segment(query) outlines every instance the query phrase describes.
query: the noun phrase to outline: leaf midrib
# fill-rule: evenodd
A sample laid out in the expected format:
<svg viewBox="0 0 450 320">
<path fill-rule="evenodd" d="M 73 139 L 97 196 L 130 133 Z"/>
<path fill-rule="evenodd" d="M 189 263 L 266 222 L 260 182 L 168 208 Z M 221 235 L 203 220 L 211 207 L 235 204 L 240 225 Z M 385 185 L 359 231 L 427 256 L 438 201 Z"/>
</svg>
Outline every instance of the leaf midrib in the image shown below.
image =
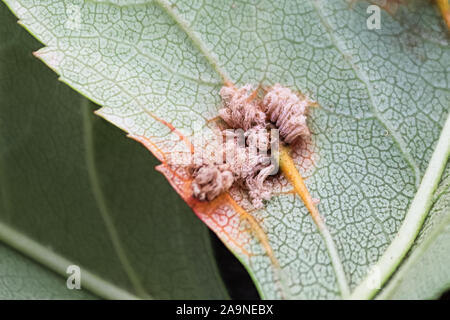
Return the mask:
<svg viewBox="0 0 450 320">
<path fill-rule="evenodd" d="M 341 41 L 336 37 L 328 21 L 322 13 L 322 9 L 318 0 L 309 0 L 313 6 L 319 18 L 319 20 L 329 35 L 331 41 L 336 49 L 342 56 L 344 61 L 350 65 L 354 72 L 356 77 L 365 85 L 369 97 L 370 107 L 376 119 L 388 130 L 399 149 L 404 159 L 414 172 L 416 184 L 416 195 L 411 202 L 411 206 L 405 216 L 402 227 L 406 227 L 405 222 L 409 216 L 408 214 L 414 211 L 413 205 L 421 184 L 421 173 L 419 167 L 413 158 L 410 152 L 406 151 L 406 144 L 403 140 L 393 128 L 389 121 L 383 118 L 376 108 L 372 93 L 373 89 L 368 80 L 366 75 L 362 73 L 361 68 L 357 68 L 351 60 L 350 56 L 346 54 L 340 44 Z M 405 252 L 409 249 L 412 243 L 417 236 L 422 224 L 421 221 L 416 221 L 420 226 L 407 248 L 404 248 Z M 354 298 L 363 297 L 363 295 L 354 295 L 361 287 L 361 286 L 368 278 L 366 277 L 358 286 L 352 294 Z M 391 273 L 395 272 L 404 256 L 399 254 L 396 258 L 400 259 L 394 269 L 390 270 Z M 426 211 L 422 213 L 421 217 L 424 219 L 428 213 L 432 206 L 430 205 Z M 436 147 L 433 157 L 436 157 L 436 150 L 439 146 L 442 139 L 442 133 Z M 383 286 L 389 275 L 381 275 L 381 277 L 385 277 L 386 279 L 381 279 Z M 386 251 L 383 255 L 377 262 L 378 265 L 387 253 Z M 436 184 L 438 183 L 443 172 L 443 168 L 439 175 L 439 178 Z M 450 117 L 447 120 L 445 127 L 447 127 Z M 429 164 L 426 171 L 429 172 Z M 400 233 L 401 229 L 398 230 L 397 235 Z M 388 248 L 393 244 L 392 241 Z"/>
<path fill-rule="evenodd" d="M 410 256 L 408 256 L 407 262 L 402 265 L 383 290 L 375 299 L 390 299 L 395 292 L 395 290 L 401 281 L 402 271 L 404 270 L 408 270 L 410 267 L 415 265 L 421 257 L 423 253 L 427 250 L 449 225 L 450 223 L 450 208 L 445 215 L 446 217 L 442 219 L 437 226 L 437 228 L 433 231 L 431 235 L 427 237 L 425 241 L 419 245 Z M 437 296 L 434 298 L 438 298 Z"/>
<path fill-rule="evenodd" d="M 166 13 L 179 27 L 187 36 L 191 40 L 193 44 L 201 53 L 210 64 L 213 69 L 219 74 L 225 83 L 230 82 L 229 78 L 227 74 L 219 65 L 218 61 L 211 55 L 201 39 L 197 37 L 194 31 L 190 29 L 188 25 L 178 16 L 174 12 L 169 3 L 164 0 L 154 0 Z"/>
</svg>

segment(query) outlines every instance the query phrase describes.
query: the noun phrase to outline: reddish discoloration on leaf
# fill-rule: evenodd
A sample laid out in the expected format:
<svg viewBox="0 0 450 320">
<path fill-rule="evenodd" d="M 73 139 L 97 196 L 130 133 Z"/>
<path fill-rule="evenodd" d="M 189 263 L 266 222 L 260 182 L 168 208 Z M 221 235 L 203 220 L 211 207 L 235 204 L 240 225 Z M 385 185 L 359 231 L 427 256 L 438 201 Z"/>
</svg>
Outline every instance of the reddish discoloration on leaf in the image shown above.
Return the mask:
<svg viewBox="0 0 450 320">
<path fill-rule="evenodd" d="M 198 200 L 193 197 L 191 184 L 193 180 L 186 167 L 179 166 L 175 167 L 168 164 L 164 153 L 148 138 L 142 136 L 128 135 L 133 139 L 141 143 L 148 149 L 162 162 L 156 169 L 164 175 L 172 186 L 182 198 L 193 210 L 196 215 L 224 241 L 226 245 L 232 244 L 234 250 L 238 250 L 243 254 L 249 257 L 252 255 L 245 247 L 250 244 L 252 238 L 253 232 L 266 250 L 268 255 L 272 262 L 279 266 L 275 258 L 266 236 L 264 232 L 247 210 L 242 207 L 230 194 L 224 193 L 212 201 L 207 202 Z M 249 221 L 251 232 L 239 232 L 239 226 L 242 221 Z"/>
<path fill-rule="evenodd" d="M 159 161 L 163 162 L 167 162 L 167 160 L 165 156 L 165 153 L 155 144 L 149 139 L 143 136 L 140 136 L 129 134 L 128 137 L 137 141 L 144 145 Z"/>
<path fill-rule="evenodd" d="M 170 129 L 171 132 L 177 135 L 180 139 L 180 141 L 183 141 L 187 146 L 191 153 L 192 155 L 194 152 L 194 147 L 190 141 L 177 129 L 170 123 L 158 117 L 154 114 L 147 110 L 146 109 L 146 113 L 150 115 L 152 118 L 161 123 Z"/>
<path fill-rule="evenodd" d="M 192 179 L 186 169 L 181 167 L 175 170 L 165 163 L 163 163 L 155 168 L 164 175 L 172 186 L 182 198 L 193 210 L 196 215 L 210 228 L 220 237 L 225 237 L 224 241 L 228 246 L 230 241 L 233 245 L 233 249 L 237 249 L 243 254 L 249 257 L 252 254 L 246 249 L 244 244 L 249 243 L 251 234 L 246 235 L 242 234 L 238 235 L 234 233 L 231 226 L 239 224 L 240 220 L 239 213 L 235 211 L 236 207 L 232 205 L 234 201 L 230 194 L 224 193 L 212 201 L 200 201 L 193 197 L 191 185 Z"/>
<path fill-rule="evenodd" d="M 200 201 L 193 197 L 190 185 L 192 180 L 185 169 L 180 168 L 183 173 L 178 172 L 175 176 L 172 169 L 167 164 L 161 164 L 156 169 L 165 175 L 171 185 L 179 194 L 188 205 L 192 208 L 194 212 L 209 228 L 215 232 L 230 249 L 239 252 L 247 257 L 255 255 L 247 250 L 247 246 L 249 246 L 253 235 L 257 238 L 261 244 L 271 262 L 275 272 L 278 278 L 277 282 L 281 289 L 284 298 L 285 284 L 282 278 L 280 266 L 270 245 L 267 235 L 255 218 L 246 210 L 228 193 L 224 193 L 210 202 Z M 239 227 L 242 222 L 247 222 L 250 226 L 243 230 Z"/>
<path fill-rule="evenodd" d="M 209 228 L 213 230 L 232 251 L 239 253 L 248 258 L 255 255 L 251 249 L 252 242 L 256 239 L 264 250 L 272 265 L 282 292 L 287 292 L 279 264 L 272 249 L 265 231 L 251 213 L 255 209 L 247 192 L 238 185 L 233 186 L 229 191 L 221 194 L 211 201 L 200 201 L 193 196 L 192 186 L 193 180 L 192 173 L 187 165 L 176 165 L 170 161 L 170 154 L 163 150 L 170 150 L 162 140 L 157 144 L 147 137 L 134 135 L 128 135 L 141 143 L 156 156 L 161 163 L 156 169 L 164 175 L 172 186 L 187 204 L 192 208 L 194 212 Z M 302 139 L 298 139 L 291 147 L 293 161 L 304 176 L 313 167 L 316 160 L 312 141 L 309 135 Z M 293 190 L 292 184 L 282 175 L 278 174 L 267 179 L 270 183 L 274 195 L 295 194 L 297 190 Z M 152 118 L 169 128 L 170 132 L 176 135 L 193 155 L 195 146 L 185 136 L 170 123 L 149 113 Z M 221 131 L 227 128 L 226 124 L 219 116 L 207 122 L 211 129 Z M 248 103 L 258 98 L 259 92 L 268 92 L 260 87 L 248 95 Z M 229 87 L 234 88 L 233 84 L 228 84 Z"/>
</svg>

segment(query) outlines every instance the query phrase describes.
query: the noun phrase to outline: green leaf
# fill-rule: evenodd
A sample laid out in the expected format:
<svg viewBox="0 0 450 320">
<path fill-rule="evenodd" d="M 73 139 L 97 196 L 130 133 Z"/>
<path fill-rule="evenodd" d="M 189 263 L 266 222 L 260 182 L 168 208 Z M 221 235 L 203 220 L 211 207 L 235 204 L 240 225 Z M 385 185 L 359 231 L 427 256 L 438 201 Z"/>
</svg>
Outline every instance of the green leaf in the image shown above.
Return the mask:
<svg viewBox="0 0 450 320">
<path fill-rule="evenodd" d="M 323 1 L 175 1 L 40 1 L 6 1 L 23 25 L 46 45 L 35 54 L 60 75 L 62 81 L 102 106 L 97 113 L 144 143 L 164 164 L 159 168 L 187 201 L 183 179 L 178 178 L 164 160 L 175 150 L 187 149 L 186 139 L 191 140 L 195 134 L 212 135 L 210 119 L 216 117 L 220 102 L 218 92 L 223 83 L 271 85 L 278 82 L 307 94 L 319 102 L 320 107 L 311 112 L 310 121 L 313 136 L 309 157 L 296 159 L 297 168 L 307 179 L 307 186 L 313 197 L 320 199 L 319 210 L 326 223 L 317 228 L 299 197 L 291 193 L 280 193 L 268 202 L 264 210 L 252 211 L 240 198 L 220 204 L 220 211 L 192 205 L 196 213 L 228 246 L 248 269 L 263 298 L 371 298 L 378 290 L 370 285 L 372 270 L 379 271 L 379 280 L 383 283 L 403 260 L 432 204 L 432 196 L 449 156 L 450 124 L 442 131 L 449 108 L 450 93 L 448 71 L 450 48 L 447 33 L 437 11 L 427 2 L 413 1 L 393 14 L 381 13 L 381 30 L 367 30 L 367 2 L 360 1 L 351 6 L 345 0 Z"/>
<path fill-rule="evenodd" d="M 415 243 L 412 251 L 408 258 L 380 294 L 378 298 L 401 299 L 432 299 L 439 298 L 450 286 L 450 258 L 448 254 L 450 251 L 450 164 L 448 164 L 440 185 L 435 194 L 434 200 L 434 204 L 426 221 Z"/>
<path fill-rule="evenodd" d="M 1 112 L 0 123 L 0 240 L 41 263 L 42 268 L 0 246 L 0 295 L 5 298 L 61 298 L 92 297 L 88 291 L 107 298 L 128 298 L 143 297 L 185 299 L 228 298 L 217 269 L 213 256 L 208 231 L 172 190 L 163 177 L 153 170 L 156 160 L 141 146 L 124 137 L 121 131 L 92 114 L 96 106 L 57 80 L 56 75 L 30 53 L 42 46 L 19 26 L 5 5 L 0 5 L 0 104 Z M 72 293 L 66 287 L 66 268 L 72 264 L 80 265 L 82 293 Z M 60 273 L 63 277 L 56 277 L 48 269 Z"/>
</svg>

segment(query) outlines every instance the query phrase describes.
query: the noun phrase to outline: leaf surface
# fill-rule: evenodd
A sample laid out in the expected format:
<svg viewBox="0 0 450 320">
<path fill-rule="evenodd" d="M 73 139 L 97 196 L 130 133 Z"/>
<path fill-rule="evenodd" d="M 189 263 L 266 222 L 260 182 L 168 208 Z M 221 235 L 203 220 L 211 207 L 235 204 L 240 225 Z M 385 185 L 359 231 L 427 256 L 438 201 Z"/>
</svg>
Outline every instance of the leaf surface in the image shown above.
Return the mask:
<svg viewBox="0 0 450 320">
<path fill-rule="evenodd" d="M 345 298 L 353 291 L 357 297 L 371 297 L 376 291 L 366 285 L 372 266 L 381 263 L 384 281 L 401 261 L 429 209 L 429 200 L 448 158 L 447 132 L 441 132 L 448 114 L 450 96 L 448 70 L 450 63 L 449 38 L 434 6 L 418 1 L 402 7 L 393 15 L 382 12 L 382 29 L 369 31 L 366 24 L 368 3 L 360 1 L 351 6 L 345 1 L 175 1 L 41 1 L 21 0 L 7 2 L 22 24 L 46 46 L 35 54 L 60 75 L 62 81 L 102 106 L 97 113 L 124 130 L 148 147 L 162 163 L 159 168 L 202 220 L 213 229 L 249 270 L 262 296 L 266 298 Z M 295 157 L 295 163 L 313 197 L 320 199 L 319 210 L 327 226 L 319 231 L 299 197 L 284 184 L 263 210 L 253 211 L 241 194 L 226 195 L 208 206 L 190 199 L 188 178 L 167 165 L 168 158 L 178 150 L 188 151 L 195 134 L 211 135 L 220 102 L 218 92 L 225 81 L 241 85 L 246 83 L 267 86 L 278 82 L 308 95 L 321 106 L 311 112 L 309 123 L 314 137 L 304 153 Z M 440 135 L 444 149 L 435 151 L 437 166 L 429 169 L 423 194 L 416 194 Z M 390 244 L 396 247 L 400 240 L 401 248 L 387 264 L 385 255 Z M 412 201 L 422 195 L 428 205 L 422 208 Z M 413 226 L 413 232 L 397 233 L 402 225 Z"/>
</svg>

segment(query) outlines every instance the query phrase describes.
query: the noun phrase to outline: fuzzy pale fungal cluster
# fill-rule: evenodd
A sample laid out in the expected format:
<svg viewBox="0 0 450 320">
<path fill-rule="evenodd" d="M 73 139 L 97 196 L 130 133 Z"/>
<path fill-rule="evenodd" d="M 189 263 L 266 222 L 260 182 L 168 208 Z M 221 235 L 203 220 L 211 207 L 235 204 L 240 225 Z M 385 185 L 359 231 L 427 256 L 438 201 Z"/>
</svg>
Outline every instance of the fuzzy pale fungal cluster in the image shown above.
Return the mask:
<svg viewBox="0 0 450 320">
<path fill-rule="evenodd" d="M 233 184 L 235 179 L 233 173 L 230 169 L 229 165 L 224 164 L 218 165 L 213 163 L 209 164 L 205 163 L 199 167 L 194 170 L 193 175 L 196 177 L 192 185 L 193 193 L 195 197 L 202 201 L 206 200 L 211 201 L 223 192 L 229 189 Z"/>
<path fill-rule="evenodd" d="M 236 129 L 240 128 L 246 131 L 252 128 L 264 128 L 266 125 L 266 115 L 260 108 L 256 100 L 252 98 L 252 94 L 253 90 L 251 85 L 246 85 L 241 88 L 237 89 L 227 86 L 222 87 L 220 93 L 223 103 L 223 107 L 219 111 L 220 117 L 232 128 Z"/>
<path fill-rule="evenodd" d="M 307 126 L 306 119 L 306 112 L 307 108 L 312 102 L 307 99 L 301 99 L 289 89 L 277 84 L 268 91 L 263 100 L 264 109 L 271 122 L 273 122 L 280 131 L 280 136 L 283 138 L 284 142 L 289 144 L 294 142 L 300 137 L 306 137 L 310 136 L 310 132 Z"/>
<path fill-rule="evenodd" d="M 246 85 L 240 88 L 225 86 L 220 90 L 223 106 L 219 111 L 219 115 L 228 126 L 235 129 L 244 129 L 245 143 L 241 145 L 235 141 L 231 143 L 224 144 L 219 152 L 227 154 L 225 164 L 212 162 L 206 159 L 200 161 L 191 169 L 194 179 L 192 185 L 193 194 L 197 199 L 210 201 L 236 184 L 246 189 L 254 207 L 259 208 L 263 206 L 262 200 L 268 200 L 271 196 L 270 186 L 266 180 L 278 166 L 274 166 L 270 153 L 271 145 L 269 133 L 270 128 L 278 128 L 282 142 L 289 144 L 294 143 L 299 139 L 308 137 L 310 133 L 306 123 L 306 114 L 307 108 L 313 101 L 297 95 L 289 89 L 275 83 L 266 93 L 262 99 L 257 99 L 251 85 Z M 260 153 L 250 152 L 251 145 L 254 152 L 255 148 Z"/>
<path fill-rule="evenodd" d="M 215 162 L 214 160 L 206 159 L 197 160 L 191 169 L 194 179 L 192 185 L 193 194 L 197 199 L 211 201 L 223 192 L 227 191 L 234 183 L 247 191 L 254 207 L 259 208 L 263 206 L 262 200 L 269 200 L 271 195 L 270 187 L 266 182 L 267 177 L 272 174 L 276 167 L 271 161 L 271 157 L 267 154 L 261 153 L 248 147 L 248 142 L 242 147 L 236 138 L 222 145 L 216 152 L 222 153 L 220 159 L 226 159 L 226 163 Z M 244 140 L 249 141 L 249 137 Z"/>
</svg>

